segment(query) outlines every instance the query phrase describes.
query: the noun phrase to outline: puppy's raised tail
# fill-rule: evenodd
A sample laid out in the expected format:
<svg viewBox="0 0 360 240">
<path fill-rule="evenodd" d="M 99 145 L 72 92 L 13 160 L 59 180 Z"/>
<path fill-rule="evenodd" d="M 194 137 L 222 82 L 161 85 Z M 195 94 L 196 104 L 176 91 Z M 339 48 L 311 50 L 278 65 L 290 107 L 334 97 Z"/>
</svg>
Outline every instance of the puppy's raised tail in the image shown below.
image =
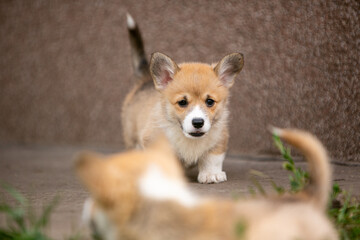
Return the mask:
<svg viewBox="0 0 360 240">
<path fill-rule="evenodd" d="M 328 202 L 328 199 L 331 186 L 331 168 L 326 150 L 320 141 L 316 137 L 309 133 L 301 130 L 293 129 L 281 129 L 273 127 L 271 130 L 273 134 L 277 135 L 286 142 L 293 146 L 299 150 L 303 153 L 308 163 L 308 168 L 310 176 L 310 181 L 303 191 L 299 193 L 299 196 L 304 198 L 314 203 L 318 207 L 325 210 Z"/>
<path fill-rule="evenodd" d="M 147 61 L 145 52 L 143 42 L 140 31 L 135 21 L 132 16 L 128 13 L 127 14 L 127 25 L 129 36 L 131 48 L 132 59 L 132 63 L 134 71 L 134 74 L 139 78 L 143 79 L 149 76 L 150 76 L 149 71 L 149 66 L 148 61 Z"/>
</svg>

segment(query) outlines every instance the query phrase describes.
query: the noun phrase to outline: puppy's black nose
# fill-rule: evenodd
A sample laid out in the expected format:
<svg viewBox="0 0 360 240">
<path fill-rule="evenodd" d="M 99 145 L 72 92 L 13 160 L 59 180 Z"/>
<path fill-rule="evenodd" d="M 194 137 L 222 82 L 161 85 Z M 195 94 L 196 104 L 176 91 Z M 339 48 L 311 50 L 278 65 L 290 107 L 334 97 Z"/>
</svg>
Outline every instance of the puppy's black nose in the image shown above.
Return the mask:
<svg viewBox="0 0 360 240">
<path fill-rule="evenodd" d="M 203 127 L 204 123 L 204 119 L 200 118 L 194 118 L 192 121 L 192 125 L 196 128 L 198 129 L 202 127 Z"/>
</svg>

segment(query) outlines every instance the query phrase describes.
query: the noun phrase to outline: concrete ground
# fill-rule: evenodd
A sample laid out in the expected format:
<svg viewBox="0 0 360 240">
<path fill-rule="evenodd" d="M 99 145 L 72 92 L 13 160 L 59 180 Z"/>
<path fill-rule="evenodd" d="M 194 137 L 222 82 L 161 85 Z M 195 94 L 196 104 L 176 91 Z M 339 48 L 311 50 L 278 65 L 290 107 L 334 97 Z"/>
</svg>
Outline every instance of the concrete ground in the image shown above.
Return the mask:
<svg viewBox="0 0 360 240">
<path fill-rule="evenodd" d="M 99 152 L 108 153 L 115 152 L 110 149 L 99 149 L 88 147 L 67 147 L 53 146 L 49 147 L 41 146 L 0 146 L 0 181 L 10 184 L 30 199 L 36 208 L 39 209 L 48 203 L 56 196 L 60 196 L 60 203 L 53 213 L 49 229 L 49 235 L 56 239 L 63 239 L 73 234 L 80 232 L 86 237 L 88 233 L 87 229 L 80 224 L 80 219 L 83 201 L 88 195 L 79 183 L 74 175 L 73 166 L 73 156 L 83 149 L 92 149 Z M 272 177 L 274 181 L 280 185 L 286 186 L 288 182 L 287 172 L 282 169 L 281 162 L 279 158 L 256 156 L 228 156 L 224 165 L 224 169 L 227 173 L 228 181 L 224 183 L 218 184 L 204 185 L 196 183 L 196 171 L 189 171 L 190 187 L 199 194 L 220 196 L 223 197 L 232 197 L 243 194 L 249 194 L 249 186 L 253 186 L 250 171 L 256 170 Z M 334 173 L 334 181 L 338 182 L 340 186 L 351 191 L 355 195 L 360 195 L 360 163 L 349 164 L 337 163 L 333 163 Z M 259 179 L 266 189 L 272 189 L 267 179 Z M 4 217 L 0 218 L 0 226 L 4 226 Z M 303 162 L 299 161 L 298 166 L 306 166 Z"/>
</svg>

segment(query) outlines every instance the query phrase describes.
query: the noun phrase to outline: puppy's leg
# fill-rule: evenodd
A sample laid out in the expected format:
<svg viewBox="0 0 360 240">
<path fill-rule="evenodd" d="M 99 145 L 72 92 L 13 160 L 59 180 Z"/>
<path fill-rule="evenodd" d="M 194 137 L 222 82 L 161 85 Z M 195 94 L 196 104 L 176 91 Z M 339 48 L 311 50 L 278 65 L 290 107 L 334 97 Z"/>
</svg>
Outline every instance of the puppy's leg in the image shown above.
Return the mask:
<svg viewBox="0 0 360 240">
<path fill-rule="evenodd" d="M 211 153 L 209 154 L 205 157 L 199 160 L 198 167 L 199 169 L 198 182 L 203 183 L 217 183 L 222 182 L 227 180 L 226 174 L 222 169 L 223 162 L 225 158 L 225 152 L 220 154 L 215 154 Z"/>
<path fill-rule="evenodd" d="M 198 182 L 203 183 L 217 183 L 227 181 L 226 173 L 222 170 L 223 162 L 225 158 L 229 136 L 227 127 L 225 128 L 222 135 L 223 137 L 213 149 L 204 157 L 199 160 L 198 165 L 199 173 L 198 178 Z"/>
<path fill-rule="evenodd" d="M 87 198 L 84 203 L 81 219 L 82 221 L 82 223 L 88 224 L 92 221 L 93 215 L 94 202 L 93 199 L 89 198 Z"/>
</svg>

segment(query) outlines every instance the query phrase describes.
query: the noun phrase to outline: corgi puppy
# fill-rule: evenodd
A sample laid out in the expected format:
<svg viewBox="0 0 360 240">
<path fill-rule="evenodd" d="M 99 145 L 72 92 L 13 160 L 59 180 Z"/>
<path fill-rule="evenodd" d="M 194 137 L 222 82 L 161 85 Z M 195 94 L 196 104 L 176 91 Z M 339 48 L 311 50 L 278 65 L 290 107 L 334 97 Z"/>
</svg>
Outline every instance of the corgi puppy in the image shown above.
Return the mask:
<svg viewBox="0 0 360 240">
<path fill-rule="evenodd" d="M 298 130 L 285 130 L 273 128 L 273 132 L 305 154 L 309 166 L 310 180 L 309 185 L 299 193 L 272 197 L 234 200 L 200 197 L 191 192 L 187 185 L 182 169 L 167 140 L 156 142 L 143 151 L 136 150 L 115 155 L 103 156 L 87 153 L 80 155 L 76 162 L 76 171 L 79 178 L 90 192 L 92 198 L 85 203 L 84 216 L 100 239 L 109 240 L 121 239 L 126 240 L 231 240 L 239 239 L 246 240 L 292 240 L 296 239 L 317 240 L 337 240 L 337 234 L 325 213 L 331 184 L 331 171 L 326 151 L 320 142 L 313 136 L 306 132 Z"/>
<path fill-rule="evenodd" d="M 217 183 L 227 180 L 226 175 L 222 170 L 223 161 L 225 157 L 229 135 L 228 130 L 228 118 L 229 112 L 227 107 L 229 98 L 229 89 L 233 85 L 235 77 L 243 69 L 244 59 L 242 53 L 235 53 L 225 56 L 219 63 L 211 65 L 202 63 L 185 63 L 177 64 L 170 57 L 158 52 L 151 55 L 150 65 L 147 61 L 139 29 L 131 16 L 127 14 L 127 22 L 131 46 L 134 72 L 134 76 L 137 80 L 135 86 L 126 97 L 122 111 L 122 118 L 124 141 L 127 148 L 143 148 L 156 139 L 159 133 L 163 131 L 175 152 L 177 157 L 187 168 L 197 165 L 199 170 L 198 181 L 202 183 Z"/>
</svg>

